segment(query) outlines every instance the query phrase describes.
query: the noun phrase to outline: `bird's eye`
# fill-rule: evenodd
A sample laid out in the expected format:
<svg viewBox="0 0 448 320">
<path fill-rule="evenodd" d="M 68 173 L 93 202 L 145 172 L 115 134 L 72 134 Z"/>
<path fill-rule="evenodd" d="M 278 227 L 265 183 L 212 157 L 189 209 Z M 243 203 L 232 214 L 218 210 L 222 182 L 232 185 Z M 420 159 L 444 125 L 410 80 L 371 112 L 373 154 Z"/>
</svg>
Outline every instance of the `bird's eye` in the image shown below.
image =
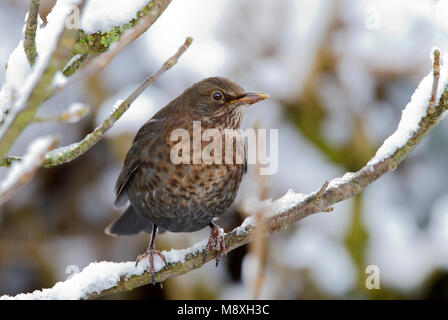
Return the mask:
<svg viewBox="0 0 448 320">
<path fill-rule="evenodd" d="M 223 94 L 219 91 L 217 91 L 213 93 L 213 98 L 218 101 L 221 100 L 222 100 L 223 96 Z"/>
</svg>

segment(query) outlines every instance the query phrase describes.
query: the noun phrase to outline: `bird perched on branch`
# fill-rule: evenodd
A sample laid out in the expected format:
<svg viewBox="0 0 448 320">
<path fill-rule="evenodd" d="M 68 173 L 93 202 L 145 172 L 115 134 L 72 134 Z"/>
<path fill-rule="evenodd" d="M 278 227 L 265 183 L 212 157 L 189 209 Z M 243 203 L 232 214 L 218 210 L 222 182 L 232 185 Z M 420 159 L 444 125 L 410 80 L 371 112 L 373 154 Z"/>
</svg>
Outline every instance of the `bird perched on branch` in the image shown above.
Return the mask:
<svg viewBox="0 0 448 320">
<path fill-rule="evenodd" d="M 220 77 L 210 77 L 194 84 L 158 112 L 140 128 L 124 160 L 124 164 L 115 186 L 116 194 L 115 207 L 122 207 L 130 201 L 130 205 L 124 213 L 106 229 L 107 233 L 114 235 L 131 235 L 143 231 L 151 234 L 149 246 L 146 252 L 138 257 L 136 263 L 148 257 L 153 284 L 155 281 L 154 256 L 158 256 L 166 263 L 164 256 L 153 246 L 158 229 L 174 232 L 192 232 L 211 226 L 210 236 L 206 249 L 206 256 L 211 249 L 217 250 L 216 264 L 226 252 L 222 228 L 214 224 L 213 219 L 226 212 L 235 198 L 243 175 L 247 170 L 247 162 L 244 146 L 242 153 L 243 161 L 238 161 L 238 149 L 236 140 L 232 140 L 230 149 L 224 138 L 218 143 L 219 133 L 222 138 L 229 129 L 239 129 L 244 111 L 247 106 L 268 98 L 267 94 L 247 92 L 238 84 L 228 79 Z M 205 137 L 205 132 L 212 132 L 213 139 Z M 199 125 L 200 136 L 196 137 Z M 212 141 L 215 148 L 209 148 Z"/>
</svg>

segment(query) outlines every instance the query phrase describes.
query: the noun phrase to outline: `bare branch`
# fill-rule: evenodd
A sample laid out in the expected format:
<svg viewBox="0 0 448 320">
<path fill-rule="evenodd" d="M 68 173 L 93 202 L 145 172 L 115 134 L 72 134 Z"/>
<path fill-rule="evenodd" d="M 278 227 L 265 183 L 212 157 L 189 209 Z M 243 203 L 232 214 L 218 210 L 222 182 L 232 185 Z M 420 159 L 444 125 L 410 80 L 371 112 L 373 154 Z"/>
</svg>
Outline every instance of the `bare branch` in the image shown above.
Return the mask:
<svg viewBox="0 0 448 320">
<path fill-rule="evenodd" d="M 82 140 L 76 143 L 52 151 L 46 154 L 44 164 L 45 167 L 49 167 L 59 165 L 73 160 L 86 152 L 102 139 L 104 135 L 124 113 L 141 93 L 149 86 L 155 82 L 161 75 L 175 65 L 180 57 L 188 48 L 192 42 L 192 38 L 188 37 L 183 45 L 178 50 L 175 55 L 168 59 L 157 72 L 143 81 L 143 83 L 113 110 L 108 118 L 103 121 L 94 131 L 89 134 Z"/>
<path fill-rule="evenodd" d="M 60 122 L 75 123 L 80 120 L 90 112 L 90 106 L 80 103 L 74 103 L 65 111 L 57 115 L 45 117 L 36 116 L 32 121 L 36 123 L 47 122 Z"/>
<path fill-rule="evenodd" d="M 11 156 L 7 156 L 1 161 L 0 162 L 0 166 L 3 167 L 10 167 L 13 163 L 17 161 L 21 161 L 21 157 Z"/>
<path fill-rule="evenodd" d="M 11 167 L 6 178 L 2 182 L 0 186 L 0 206 L 7 200 L 22 186 L 32 179 L 35 173 L 41 166 L 45 153 L 54 148 L 57 144 L 59 139 L 52 137 L 44 137 L 36 140 L 28 147 L 28 151 L 20 162 L 15 162 Z"/>
<path fill-rule="evenodd" d="M 39 12 L 40 0 L 31 0 L 30 9 L 28 13 L 28 17 L 26 22 L 26 26 L 24 38 L 24 42 L 23 44 L 26 55 L 29 62 L 30 66 L 33 66 L 35 62 L 37 54 L 35 40 L 37 25 L 38 14 Z"/>
</svg>

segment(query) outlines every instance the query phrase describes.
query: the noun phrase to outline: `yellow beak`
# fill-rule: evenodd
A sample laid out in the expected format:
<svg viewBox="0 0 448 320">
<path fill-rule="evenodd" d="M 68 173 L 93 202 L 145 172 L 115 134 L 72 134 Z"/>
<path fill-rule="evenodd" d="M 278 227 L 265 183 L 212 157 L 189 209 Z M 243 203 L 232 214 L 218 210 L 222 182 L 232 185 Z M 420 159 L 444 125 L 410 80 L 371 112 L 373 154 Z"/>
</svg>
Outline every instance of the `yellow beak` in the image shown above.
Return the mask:
<svg viewBox="0 0 448 320">
<path fill-rule="evenodd" d="M 246 92 L 246 93 L 243 97 L 236 99 L 232 100 L 231 103 L 232 104 L 236 106 L 243 105 L 248 105 L 253 104 L 271 97 L 268 94 L 256 92 Z"/>
</svg>

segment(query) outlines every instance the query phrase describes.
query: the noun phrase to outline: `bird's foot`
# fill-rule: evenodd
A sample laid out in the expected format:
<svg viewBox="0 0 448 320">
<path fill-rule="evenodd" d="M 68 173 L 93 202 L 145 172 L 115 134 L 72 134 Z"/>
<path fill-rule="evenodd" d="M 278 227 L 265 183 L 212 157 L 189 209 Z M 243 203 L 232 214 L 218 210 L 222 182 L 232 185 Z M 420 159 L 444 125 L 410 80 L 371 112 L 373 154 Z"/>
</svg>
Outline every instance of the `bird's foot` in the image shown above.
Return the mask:
<svg viewBox="0 0 448 320">
<path fill-rule="evenodd" d="M 155 284 L 155 274 L 154 259 L 154 255 L 159 256 L 166 266 L 166 260 L 163 254 L 159 251 L 155 249 L 151 248 L 149 248 L 146 252 L 142 254 L 137 257 L 135 266 L 137 266 L 139 262 L 146 258 L 148 258 L 149 264 L 149 271 L 151 274 L 152 282 L 154 286 Z"/>
<path fill-rule="evenodd" d="M 218 266 L 220 259 L 221 261 L 222 256 L 227 254 L 227 251 L 225 246 L 224 231 L 223 229 L 216 225 L 213 225 L 212 230 L 211 228 L 209 240 L 205 248 L 204 263 L 208 254 L 211 249 L 215 249 L 217 253 L 216 254 L 216 267 Z"/>
</svg>

